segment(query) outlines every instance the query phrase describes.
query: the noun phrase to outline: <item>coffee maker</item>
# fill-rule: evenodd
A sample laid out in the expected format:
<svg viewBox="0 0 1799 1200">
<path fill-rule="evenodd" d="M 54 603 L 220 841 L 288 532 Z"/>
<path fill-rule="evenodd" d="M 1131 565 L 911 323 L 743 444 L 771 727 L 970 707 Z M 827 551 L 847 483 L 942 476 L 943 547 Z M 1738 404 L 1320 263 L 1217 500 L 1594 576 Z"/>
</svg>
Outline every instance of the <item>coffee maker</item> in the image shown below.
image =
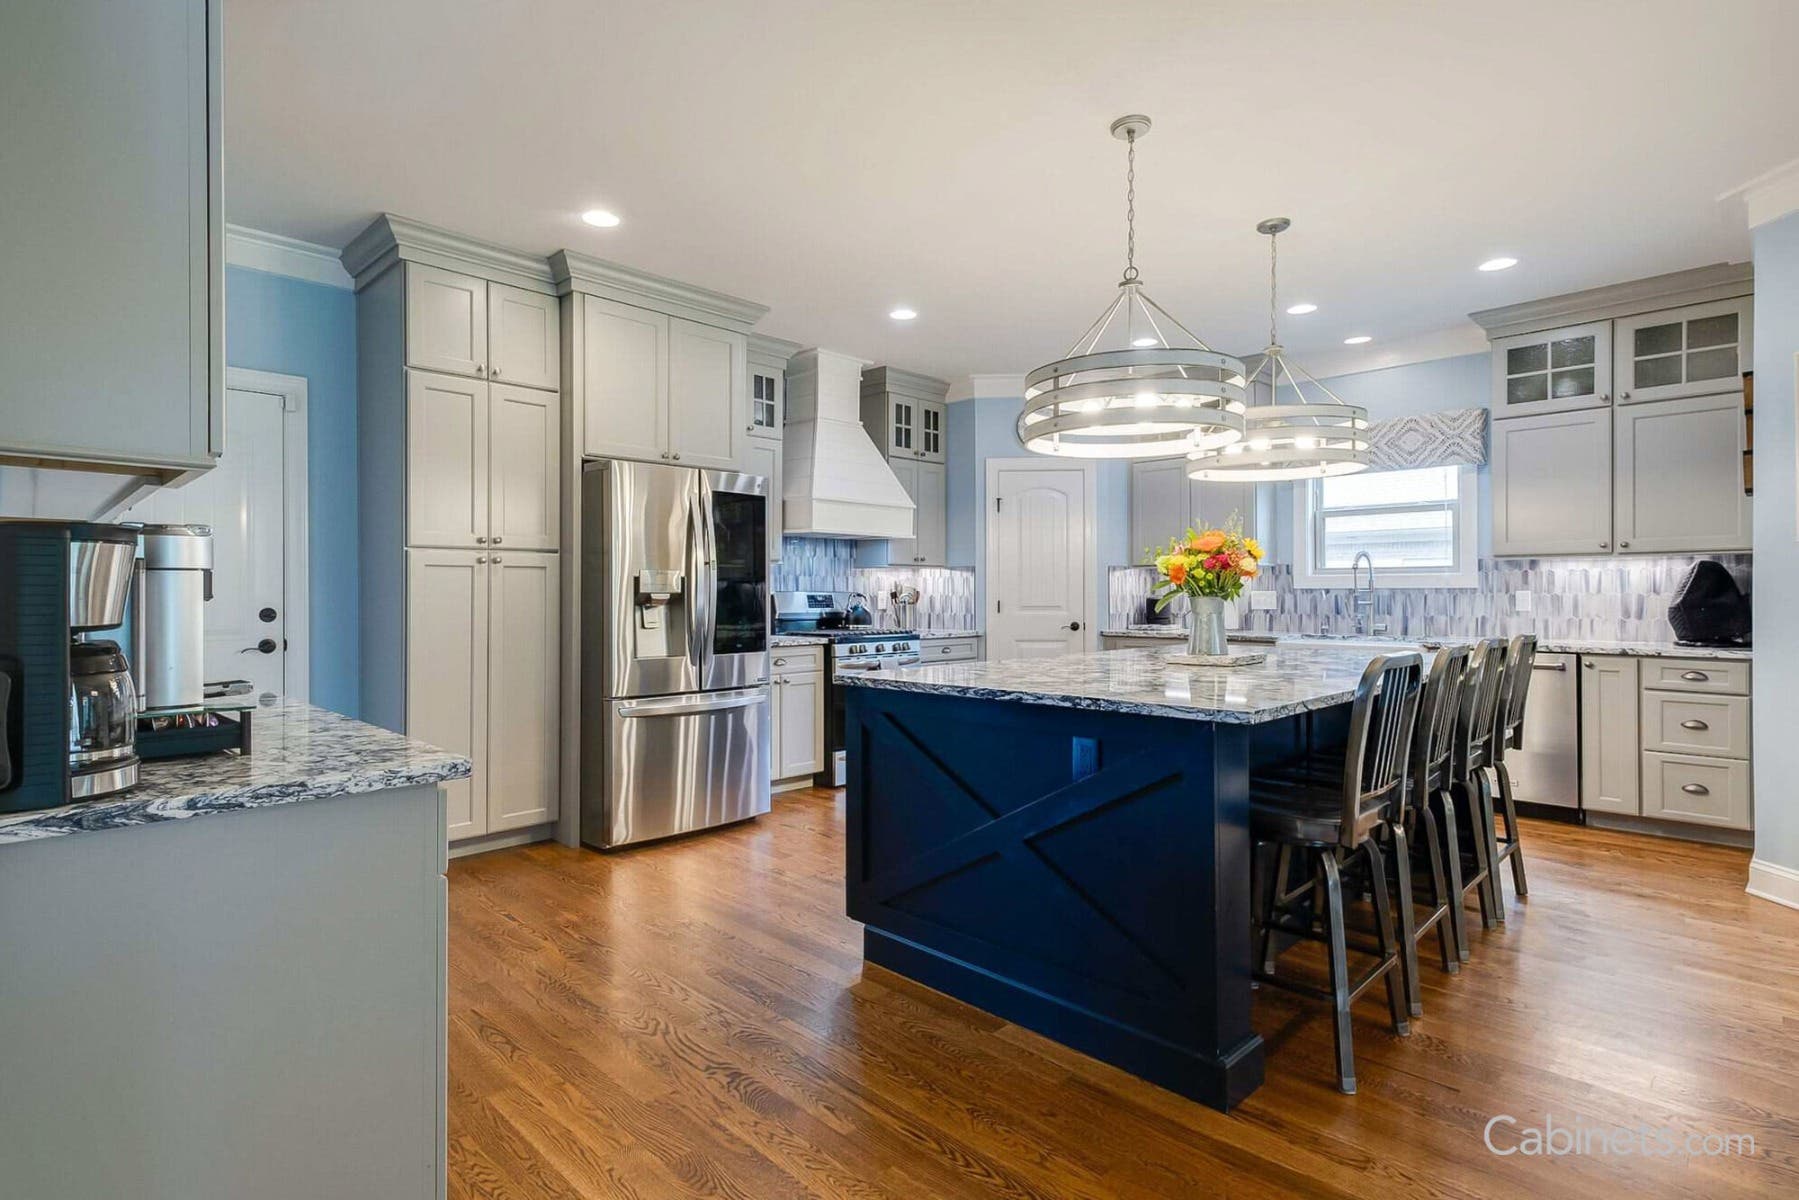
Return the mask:
<svg viewBox="0 0 1799 1200">
<path fill-rule="evenodd" d="M 134 747 L 138 704 L 127 657 L 114 639 L 97 636 L 123 626 L 137 552 L 138 530 L 131 526 L 75 521 L 0 519 L 0 730 L 0 812 L 32 811 L 120 792 L 136 784 L 139 761 Z"/>
</svg>

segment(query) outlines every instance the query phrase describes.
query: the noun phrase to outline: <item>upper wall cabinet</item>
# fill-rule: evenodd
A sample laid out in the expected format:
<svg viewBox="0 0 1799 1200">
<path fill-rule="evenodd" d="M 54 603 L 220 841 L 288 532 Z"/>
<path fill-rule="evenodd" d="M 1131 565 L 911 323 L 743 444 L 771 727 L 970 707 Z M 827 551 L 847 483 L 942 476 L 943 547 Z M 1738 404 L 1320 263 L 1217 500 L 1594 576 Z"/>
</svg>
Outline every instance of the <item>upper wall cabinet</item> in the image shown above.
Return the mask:
<svg viewBox="0 0 1799 1200">
<path fill-rule="evenodd" d="M 1494 418 L 1597 407 L 1611 402 L 1612 380 L 1611 324 L 1599 321 L 1494 340 L 1492 353 L 1493 379 L 1491 407 Z"/>
<path fill-rule="evenodd" d="M 0 40 L 0 70 L 8 99 L 0 198 L 7 228 L 0 245 L 0 457 L 137 468 L 167 478 L 210 465 L 223 446 L 222 225 L 219 185 L 221 3 L 181 0 L 123 5 L 101 0 L 7 4 Z"/>
<path fill-rule="evenodd" d="M 783 437 L 785 392 L 784 387 L 784 371 L 753 362 L 750 367 L 750 419 L 745 431 L 750 436 L 777 441 Z"/>
<path fill-rule="evenodd" d="M 420 263 L 406 264 L 406 365 L 419 369 L 494 380 L 520 386 L 554 389 L 560 386 L 560 358 L 557 302 L 555 297 Z"/>
<path fill-rule="evenodd" d="M 865 430 L 890 459 L 940 463 L 946 462 L 947 383 L 940 379 L 882 365 L 865 371 L 862 378 L 861 417 Z"/>
<path fill-rule="evenodd" d="M 1739 298 L 1622 318 L 1615 323 L 1615 370 L 1621 403 L 1635 403 L 1741 391 L 1741 373 L 1752 366 L 1751 298 Z"/>
<path fill-rule="evenodd" d="M 1613 462 L 1614 528 L 1619 552 L 1748 551 L 1752 545 L 1752 507 L 1740 484 L 1745 435 L 1739 397 L 1728 394 L 1620 406 L 1614 413 L 1615 441 Z"/>
<path fill-rule="evenodd" d="M 1611 469 L 1612 411 L 1591 410 L 1582 412 L 1552 413 L 1492 422 L 1491 441 L 1493 553 L 1498 556 L 1603 555 L 1612 552 Z"/>
<path fill-rule="evenodd" d="M 1166 546 L 1170 539 L 1198 526 L 1223 527 L 1234 518 L 1241 521 L 1247 536 L 1256 536 L 1256 499 L 1254 483 L 1191 480 L 1187 477 L 1188 459 L 1178 458 L 1139 460 L 1130 464 L 1130 563 L 1140 564 Z"/>
<path fill-rule="evenodd" d="M 745 335 L 678 318 L 670 318 L 667 397 L 668 413 L 668 442 L 673 458 L 691 466 L 718 469 L 741 469 L 745 440 L 739 431 L 747 421 L 748 403 Z"/>
</svg>

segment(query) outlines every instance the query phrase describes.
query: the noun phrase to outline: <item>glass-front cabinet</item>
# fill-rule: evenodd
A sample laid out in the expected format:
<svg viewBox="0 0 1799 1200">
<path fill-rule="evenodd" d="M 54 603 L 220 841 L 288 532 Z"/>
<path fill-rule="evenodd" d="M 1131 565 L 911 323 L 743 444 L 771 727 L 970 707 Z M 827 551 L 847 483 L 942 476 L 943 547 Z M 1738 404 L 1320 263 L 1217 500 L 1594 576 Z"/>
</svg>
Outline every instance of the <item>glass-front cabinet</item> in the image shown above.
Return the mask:
<svg viewBox="0 0 1799 1200">
<path fill-rule="evenodd" d="M 919 405 L 919 456 L 922 460 L 941 463 L 945 461 L 944 432 L 946 409 L 944 404 L 922 400 Z"/>
<path fill-rule="evenodd" d="M 1742 297 L 1618 319 L 1614 325 L 1614 370 L 1620 403 L 1635 403 L 1714 394 L 1742 389 L 1742 373 L 1751 364 L 1751 297 Z"/>
<path fill-rule="evenodd" d="M 783 434 L 782 391 L 782 377 L 780 373 L 761 367 L 752 365 L 750 375 L 751 390 L 750 397 L 751 406 L 749 432 L 752 436 L 779 439 Z"/>
<path fill-rule="evenodd" d="M 889 398 L 888 444 L 887 451 L 889 457 L 917 458 L 919 402 L 910 398 L 896 395 Z"/>
<path fill-rule="evenodd" d="M 1497 339 L 1493 344 L 1492 366 L 1493 378 L 1491 408 L 1494 419 L 1538 413 L 1566 412 L 1611 404 L 1613 375 L 1613 325 L 1607 320 Z"/>
</svg>

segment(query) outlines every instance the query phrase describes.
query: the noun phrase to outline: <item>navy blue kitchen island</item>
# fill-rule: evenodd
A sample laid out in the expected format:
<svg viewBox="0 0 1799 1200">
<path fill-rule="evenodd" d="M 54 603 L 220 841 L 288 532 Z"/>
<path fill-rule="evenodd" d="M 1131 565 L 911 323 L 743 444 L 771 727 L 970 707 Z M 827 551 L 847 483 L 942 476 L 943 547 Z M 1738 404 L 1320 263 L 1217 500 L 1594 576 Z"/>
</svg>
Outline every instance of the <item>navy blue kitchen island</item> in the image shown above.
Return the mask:
<svg viewBox="0 0 1799 1200">
<path fill-rule="evenodd" d="M 1310 737 L 1331 739 L 1371 653 L 1347 648 L 1280 647 L 1263 664 L 1232 669 L 1172 667 L 1164 649 L 1128 650 L 1045 659 L 941 665 L 845 678 L 848 779 L 847 897 L 849 915 L 864 924 L 864 958 L 1217 1109 L 1233 1107 L 1262 1083 L 1263 1048 L 1251 1025 L 1249 773 L 1255 763 L 1291 757 Z"/>
</svg>

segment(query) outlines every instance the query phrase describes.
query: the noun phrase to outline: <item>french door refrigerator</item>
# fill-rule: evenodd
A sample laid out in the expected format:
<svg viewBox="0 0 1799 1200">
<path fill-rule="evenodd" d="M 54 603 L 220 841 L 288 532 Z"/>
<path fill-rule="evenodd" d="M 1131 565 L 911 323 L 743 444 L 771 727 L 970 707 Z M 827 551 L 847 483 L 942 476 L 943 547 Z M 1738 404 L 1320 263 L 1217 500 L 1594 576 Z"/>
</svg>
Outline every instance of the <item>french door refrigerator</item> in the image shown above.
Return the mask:
<svg viewBox="0 0 1799 1200">
<path fill-rule="evenodd" d="M 610 849 L 743 820 L 769 811 L 771 704 L 769 683 L 767 521 L 768 480 L 758 476 L 602 459 L 584 464 L 582 476 L 581 839 L 588 846 Z"/>
</svg>

